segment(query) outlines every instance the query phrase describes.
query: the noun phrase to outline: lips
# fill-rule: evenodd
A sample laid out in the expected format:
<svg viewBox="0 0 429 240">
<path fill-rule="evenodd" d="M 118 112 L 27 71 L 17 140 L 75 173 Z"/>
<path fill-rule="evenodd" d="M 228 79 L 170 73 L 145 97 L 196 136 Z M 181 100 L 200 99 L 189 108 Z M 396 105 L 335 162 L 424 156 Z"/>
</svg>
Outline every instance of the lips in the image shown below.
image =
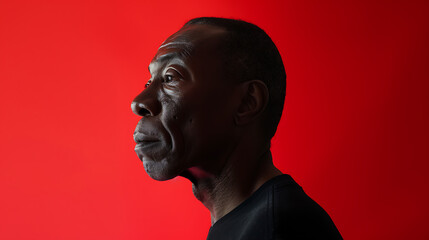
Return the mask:
<svg viewBox="0 0 429 240">
<path fill-rule="evenodd" d="M 136 146 L 135 149 L 146 149 L 160 142 L 160 139 L 154 136 L 153 136 L 138 132 L 136 132 L 133 137 L 134 137 L 134 141 L 136 142 Z"/>
<path fill-rule="evenodd" d="M 134 141 L 137 143 L 146 142 L 154 142 L 159 141 L 159 138 L 158 138 L 154 136 L 153 136 L 138 132 L 137 132 L 132 136 L 134 137 Z"/>
</svg>

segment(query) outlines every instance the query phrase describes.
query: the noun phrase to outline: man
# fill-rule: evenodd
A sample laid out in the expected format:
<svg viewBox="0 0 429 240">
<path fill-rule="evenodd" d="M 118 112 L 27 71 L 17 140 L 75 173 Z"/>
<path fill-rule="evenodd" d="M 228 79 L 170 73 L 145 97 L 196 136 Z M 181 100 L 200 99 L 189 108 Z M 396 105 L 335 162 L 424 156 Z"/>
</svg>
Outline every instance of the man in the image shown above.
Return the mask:
<svg viewBox="0 0 429 240">
<path fill-rule="evenodd" d="M 210 210 L 212 223 L 207 239 L 341 239 L 339 232 L 325 211 L 305 194 L 289 175 L 284 175 L 273 165 L 270 149 L 270 141 L 275 132 L 282 113 L 286 84 L 286 76 L 281 57 L 276 47 L 267 34 L 255 25 L 243 21 L 217 18 L 197 18 L 188 22 L 177 32 L 171 36 L 161 45 L 149 66 L 151 77 L 144 89 L 132 102 L 132 111 L 142 117 L 135 130 L 134 137 L 137 144 L 135 150 L 150 177 L 157 180 L 168 180 L 180 175 L 192 181 L 194 194 Z"/>
</svg>

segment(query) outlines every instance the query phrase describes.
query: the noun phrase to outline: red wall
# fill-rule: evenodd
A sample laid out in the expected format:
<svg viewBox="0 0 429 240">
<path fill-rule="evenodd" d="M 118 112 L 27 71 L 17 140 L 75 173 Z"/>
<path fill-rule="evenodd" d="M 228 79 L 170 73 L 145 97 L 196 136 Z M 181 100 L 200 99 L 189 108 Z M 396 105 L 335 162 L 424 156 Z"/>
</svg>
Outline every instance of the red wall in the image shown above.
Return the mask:
<svg viewBox="0 0 429 240">
<path fill-rule="evenodd" d="M 240 18 L 258 24 L 270 34 L 278 46 L 286 64 L 288 83 L 285 113 L 272 147 L 276 164 L 281 170 L 292 175 L 316 201 L 328 211 L 345 239 L 428 239 L 429 191 L 429 43 L 429 1 L 323 1 L 119 1 L 10 1 L 0 0 L 0 239 L 204 239 L 210 224 L 208 211 L 193 197 L 190 183 L 182 178 L 162 183 L 150 180 L 133 150 L 132 132 L 139 118 L 131 113 L 130 104 L 134 96 L 141 91 L 148 77 L 147 66 L 160 43 L 190 18 L 204 15 Z"/>
</svg>

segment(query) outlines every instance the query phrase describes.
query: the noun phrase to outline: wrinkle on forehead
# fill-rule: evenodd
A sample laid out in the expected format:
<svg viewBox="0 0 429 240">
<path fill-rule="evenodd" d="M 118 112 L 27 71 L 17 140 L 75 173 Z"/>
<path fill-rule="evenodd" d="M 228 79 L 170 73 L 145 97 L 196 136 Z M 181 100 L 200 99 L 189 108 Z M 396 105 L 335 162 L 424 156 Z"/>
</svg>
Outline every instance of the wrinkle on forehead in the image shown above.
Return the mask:
<svg viewBox="0 0 429 240">
<path fill-rule="evenodd" d="M 185 26 L 165 40 L 158 49 L 158 51 L 154 59 L 155 60 L 167 53 L 172 52 L 176 52 L 183 57 L 190 57 L 197 46 L 208 42 L 212 42 L 213 40 L 218 38 L 226 33 L 227 31 L 219 27 L 212 26 L 208 25 L 192 25 L 188 26 Z"/>
<path fill-rule="evenodd" d="M 181 29 L 166 39 L 166 40 L 163 44 L 167 42 L 186 43 L 198 42 L 198 41 L 213 37 L 217 35 L 226 33 L 227 31 L 224 29 L 220 27 L 209 25 L 201 24 L 203 25 L 191 25 L 182 27 Z"/>
<path fill-rule="evenodd" d="M 163 43 L 159 48 L 153 60 L 157 61 L 161 61 L 165 58 L 166 59 L 174 57 L 177 57 L 186 58 L 191 56 L 194 49 L 194 45 L 189 42 L 166 42 L 165 44 Z"/>
<path fill-rule="evenodd" d="M 179 47 L 188 48 L 192 48 L 192 44 L 193 45 L 190 41 L 185 41 L 184 39 L 180 41 L 164 41 L 160 47 L 159 46 L 158 50 L 164 48 L 174 48 Z"/>
</svg>

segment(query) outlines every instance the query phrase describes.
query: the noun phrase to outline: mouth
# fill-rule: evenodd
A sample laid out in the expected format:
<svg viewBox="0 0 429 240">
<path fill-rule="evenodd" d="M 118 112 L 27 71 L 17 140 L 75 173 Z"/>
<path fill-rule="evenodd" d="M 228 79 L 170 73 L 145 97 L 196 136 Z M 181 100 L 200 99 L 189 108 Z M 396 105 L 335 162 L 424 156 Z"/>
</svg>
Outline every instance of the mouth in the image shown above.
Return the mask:
<svg viewBox="0 0 429 240">
<path fill-rule="evenodd" d="M 148 148 L 160 142 L 160 139 L 156 137 L 142 133 L 138 132 L 134 134 L 134 140 L 136 143 L 136 145 L 135 150 L 139 149 L 143 149 Z"/>
<path fill-rule="evenodd" d="M 146 149 L 151 147 L 155 145 L 161 141 L 141 141 L 143 142 L 138 142 L 135 147 L 135 151 L 136 150 Z"/>
</svg>

